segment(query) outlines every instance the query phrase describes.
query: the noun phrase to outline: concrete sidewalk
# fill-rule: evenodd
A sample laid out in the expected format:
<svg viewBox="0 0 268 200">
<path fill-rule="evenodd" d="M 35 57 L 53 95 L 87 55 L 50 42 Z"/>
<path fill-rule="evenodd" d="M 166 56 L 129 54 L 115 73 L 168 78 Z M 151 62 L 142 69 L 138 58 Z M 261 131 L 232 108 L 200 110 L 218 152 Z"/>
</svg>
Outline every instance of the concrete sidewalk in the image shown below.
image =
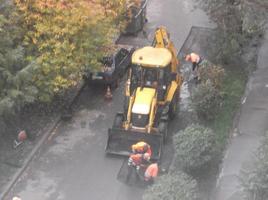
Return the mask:
<svg viewBox="0 0 268 200">
<path fill-rule="evenodd" d="M 258 55 L 257 68 L 249 80 L 246 95 L 242 102 L 240 117 L 232 140 L 227 149 L 223 163 L 222 170 L 219 176 L 215 197 L 211 199 L 220 200 L 242 200 L 243 198 L 238 176 L 245 165 L 252 164 L 253 160 L 253 154 L 257 149 L 264 133 L 268 129 L 268 125 L 267 121 L 268 117 L 268 30 L 267 30 Z"/>
</svg>

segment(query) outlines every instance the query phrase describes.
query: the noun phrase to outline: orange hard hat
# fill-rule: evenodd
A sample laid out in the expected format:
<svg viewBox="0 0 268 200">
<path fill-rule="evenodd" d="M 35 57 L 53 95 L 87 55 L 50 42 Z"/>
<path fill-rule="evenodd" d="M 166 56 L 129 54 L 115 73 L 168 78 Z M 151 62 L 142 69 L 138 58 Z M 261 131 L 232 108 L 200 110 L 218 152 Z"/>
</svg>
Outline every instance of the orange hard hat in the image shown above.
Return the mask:
<svg viewBox="0 0 268 200">
<path fill-rule="evenodd" d="M 140 148 L 147 144 L 148 143 L 146 143 L 142 141 L 140 142 L 139 142 L 135 144 L 132 145 L 132 149 Z"/>
<path fill-rule="evenodd" d="M 191 59 L 191 54 L 190 56 L 189 54 L 185 56 L 185 60 L 188 61 L 192 60 Z"/>
<path fill-rule="evenodd" d="M 136 148 L 136 144 L 133 144 L 131 147 L 133 152 Z"/>
<path fill-rule="evenodd" d="M 159 168 L 157 163 L 152 163 L 154 164 L 149 165 L 146 170 L 144 176 L 146 181 L 151 180 L 149 179 L 154 178 L 158 176 L 158 174 Z"/>
</svg>

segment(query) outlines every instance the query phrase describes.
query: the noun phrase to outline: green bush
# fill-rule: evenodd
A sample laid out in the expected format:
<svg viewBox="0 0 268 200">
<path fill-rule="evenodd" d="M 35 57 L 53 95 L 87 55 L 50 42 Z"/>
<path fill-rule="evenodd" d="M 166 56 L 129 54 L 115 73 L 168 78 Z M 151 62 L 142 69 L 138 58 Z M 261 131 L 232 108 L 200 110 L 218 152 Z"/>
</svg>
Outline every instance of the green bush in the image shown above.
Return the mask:
<svg viewBox="0 0 268 200">
<path fill-rule="evenodd" d="M 191 104 L 192 106 L 196 111 L 199 117 L 204 120 L 210 120 L 215 119 L 215 118 L 221 107 L 223 102 L 223 97 L 222 93 L 218 89 L 214 87 L 213 83 L 209 80 L 208 81 L 200 83 L 197 87 L 193 89 L 191 98 L 192 102 Z"/>
<path fill-rule="evenodd" d="M 257 36 L 262 35 L 267 19 L 267 0 L 256 0 L 252 1 L 246 0 L 202 0 L 200 2 L 203 7 L 209 14 L 213 20 L 218 24 L 216 34 L 217 39 L 214 44 L 217 48 L 210 48 L 209 50 L 212 55 L 214 59 L 225 64 L 231 64 L 235 63 L 240 64 L 241 56 L 243 53 L 243 48 L 250 44 L 251 39 Z"/>
<path fill-rule="evenodd" d="M 222 88 L 223 84 L 224 77 L 225 75 L 225 71 L 221 66 L 212 64 L 211 62 L 207 60 L 203 60 L 199 69 L 200 76 L 201 78 L 201 82 L 203 83 L 207 83 L 205 82 L 210 81 L 215 88 L 220 89 Z"/>
<path fill-rule="evenodd" d="M 11 114 L 20 109 L 24 104 L 31 103 L 36 97 L 37 89 L 32 83 L 33 75 L 32 73 L 33 65 L 27 61 L 26 56 L 26 51 L 22 44 L 22 39 L 24 36 L 25 31 L 20 25 L 20 18 L 17 14 L 16 10 L 11 6 L 13 5 L 6 4 L 0 0 L 0 5 L 4 4 L 0 9 L 0 76 L 0 116 L 4 116 Z"/>
<path fill-rule="evenodd" d="M 195 109 L 196 110 L 199 117 L 205 120 L 209 120 L 214 119 L 218 112 L 221 107 L 223 100 L 221 91 L 223 87 L 223 82 L 225 75 L 225 71 L 221 66 L 215 65 L 209 61 L 207 60 L 203 60 L 200 66 L 199 71 L 199 75 L 201 79 L 200 83 L 197 87 L 192 90 L 192 105 Z"/>
<path fill-rule="evenodd" d="M 245 192 L 247 200 L 267 200 L 268 198 L 268 135 L 267 135 L 263 143 L 258 150 L 256 154 L 256 162 L 253 167 L 249 170 L 241 172 L 241 180 L 244 192 Z"/>
<path fill-rule="evenodd" d="M 156 179 L 156 181 L 153 185 L 146 189 L 144 194 L 143 196 L 143 200 L 196 200 L 200 198 L 198 198 L 197 187 L 197 182 L 187 175 L 182 172 L 172 172 L 174 173 L 170 173 L 163 175 Z"/>
<path fill-rule="evenodd" d="M 197 124 L 192 124 L 185 129 L 181 131 L 173 136 L 173 140 L 175 151 L 175 164 L 180 168 L 186 172 L 192 174 L 198 171 L 198 172 L 208 165 L 217 155 L 217 150 L 216 139 L 215 135 L 211 129 L 202 126 Z"/>
</svg>

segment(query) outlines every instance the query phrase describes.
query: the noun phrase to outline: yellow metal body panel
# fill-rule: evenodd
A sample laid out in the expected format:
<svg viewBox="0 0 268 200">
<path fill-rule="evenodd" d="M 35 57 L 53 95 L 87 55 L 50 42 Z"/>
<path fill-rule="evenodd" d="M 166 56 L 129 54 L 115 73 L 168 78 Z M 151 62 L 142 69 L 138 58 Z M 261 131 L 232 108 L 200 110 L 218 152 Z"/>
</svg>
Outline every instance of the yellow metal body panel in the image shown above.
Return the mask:
<svg viewBox="0 0 268 200">
<path fill-rule="evenodd" d="M 135 113 L 145 114 L 149 114 L 149 126 L 151 127 L 145 127 L 143 128 L 149 128 L 147 129 L 150 134 L 151 131 L 155 115 L 157 102 L 156 95 L 156 90 L 151 88 L 145 88 L 141 89 L 139 86 L 137 89 L 130 98 L 129 106 L 128 108 L 127 119 L 124 123 L 124 127 L 127 131 L 131 126 L 131 116 L 133 111 L 133 107 L 135 109 Z M 145 110 L 148 108 L 148 111 Z"/>
<path fill-rule="evenodd" d="M 131 96 L 127 116 L 127 120 L 124 124 L 126 129 L 131 128 L 131 116 L 133 112 L 133 106 L 138 105 L 145 105 L 145 108 L 141 106 L 137 108 L 135 113 L 139 112 L 143 113 L 146 106 L 146 114 L 149 114 L 149 123 L 145 126 L 143 131 L 146 133 L 150 133 L 155 130 L 154 123 L 158 106 L 164 105 L 168 102 L 171 102 L 174 97 L 177 91 L 180 92 L 181 87 L 183 79 L 179 71 L 179 61 L 177 58 L 177 53 L 175 48 L 165 27 L 159 27 L 156 31 L 154 40 L 152 48 L 148 46 L 137 50 L 133 53 L 132 58 L 132 64 L 140 65 L 143 67 L 149 67 L 157 69 L 158 67 L 163 69 L 171 64 L 171 73 L 176 74 L 176 79 L 171 82 L 168 86 L 166 95 L 164 101 L 157 101 L 157 93 L 156 89 L 144 87 L 142 91 L 140 87 L 135 90 Z M 129 78 L 126 85 L 126 96 L 130 95 L 129 88 L 130 83 L 131 71 L 129 73 Z"/>
<path fill-rule="evenodd" d="M 127 131 L 130 127 L 131 117 L 131 110 L 133 109 L 131 109 L 134 103 L 135 98 L 134 95 L 130 97 L 128 109 L 127 115 L 127 119 L 124 123 L 124 126 Z"/>
<path fill-rule="evenodd" d="M 167 32 L 166 28 L 161 26 L 161 27 L 158 28 L 155 33 L 154 44 L 155 47 L 158 48 L 165 48 L 169 50 L 172 55 L 172 60 L 171 71 L 173 72 L 177 72 L 177 68 L 179 64 L 179 60 L 177 58 L 177 52 L 174 46 L 174 45 L 170 39 L 169 33 Z"/>
<path fill-rule="evenodd" d="M 174 81 L 172 81 L 172 82 L 169 89 L 167 94 L 166 99 L 167 102 L 171 102 L 173 98 L 174 94 L 176 91 L 178 87 L 178 83 Z"/>
<path fill-rule="evenodd" d="M 158 67 L 163 68 L 169 65 L 172 60 L 172 55 L 170 51 L 168 49 L 164 48 L 156 48 L 148 46 L 146 47 L 144 47 L 135 51 L 132 56 L 132 64 L 135 64 L 140 65 L 144 67 L 154 67 L 152 68 Z"/>
<path fill-rule="evenodd" d="M 151 133 L 152 131 L 153 126 L 154 122 L 157 109 L 157 99 L 158 98 L 154 97 L 151 105 L 151 110 L 149 118 L 148 130 L 147 128 L 148 133 Z"/>
<path fill-rule="evenodd" d="M 151 106 L 151 104 L 156 92 L 156 90 L 152 88 L 145 88 L 141 89 L 141 87 L 138 87 L 136 91 L 136 95 L 134 104 L 145 105 Z"/>
</svg>

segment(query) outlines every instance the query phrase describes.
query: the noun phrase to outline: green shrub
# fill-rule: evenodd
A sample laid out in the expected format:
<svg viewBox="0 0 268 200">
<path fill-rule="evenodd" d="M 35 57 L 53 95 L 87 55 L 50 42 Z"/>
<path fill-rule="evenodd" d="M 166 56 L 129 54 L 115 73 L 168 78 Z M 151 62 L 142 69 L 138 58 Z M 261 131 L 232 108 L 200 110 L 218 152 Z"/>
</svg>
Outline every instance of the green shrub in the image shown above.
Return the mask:
<svg viewBox="0 0 268 200">
<path fill-rule="evenodd" d="M 170 173 L 163 175 L 156 179 L 156 181 L 153 185 L 146 189 L 144 194 L 143 196 L 143 200 L 196 200 L 200 198 L 198 198 L 197 189 L 197 182 L 187 175 L 182 172 L 172 172 L 174 173 Z"/>
<path fill-rule="evenodd" d="M 221 107 L 223 102 L 223 97 L 222 93 L 218 89 L 214 87 L 213 83 L 209 80 L 208 81 L 200 83 L 197 87 L 193 89 L 191 98 L 192 102 L 191 104 L 192 106 L 196 111 L 199 117 L 204 120 L 210 120 L 215 119 L 215 118 Z"/>
<path fill-rule="evenodd" d="M 193 173 L 201 170 L 211 162 L 217 155 L 217 150 L 216 139 L 215 135 L 211 129 L 202 126 L 197 124 L 192 124 L 185 129 L 174 135 L 173 139 L 175 151 L 175 165 L 176 165 L 186 172 L 193 174 Z"/>
<path fill-rule="evenodd" d="M 253 167 L 249 170 L 241 172 L 241 180 L 244 192 L 245 192 L 247 200 L 267 200 L 268 198 L 268 135 L 267 135 L 263 143 L 258 150 L 256 154 L 256 162 Z"/>
<path fill-rule="evenodd" d="M 211 62 L 207 60 L 203 60 L 200 66 L 199 71 L 202 83 L 207 83 L 205 82 L 210 81 L 215 88 L 217 89 L 221 89 L 223 85 L 224 75 L 225 77 L 225 71 L 221 66 L 212 64 Z"/>
<path fill-rule="evenodd" d="M 195 109 L 196 110 L 198 115 L 201 119 L 208 120 L 214 119 L 218 112 L 222 104 L 223 100 L 221 91 L 223 87 L 223 82 L 225 75 L 225 71 L 221 66 L 215 65 L 209 61 L 207 60 L 203 60 L 201 64 L 199 69 L 199 73 L 201 80 L 200 84 L 195 88 L 192 91 L 192 105 Z"/>
</svg>

